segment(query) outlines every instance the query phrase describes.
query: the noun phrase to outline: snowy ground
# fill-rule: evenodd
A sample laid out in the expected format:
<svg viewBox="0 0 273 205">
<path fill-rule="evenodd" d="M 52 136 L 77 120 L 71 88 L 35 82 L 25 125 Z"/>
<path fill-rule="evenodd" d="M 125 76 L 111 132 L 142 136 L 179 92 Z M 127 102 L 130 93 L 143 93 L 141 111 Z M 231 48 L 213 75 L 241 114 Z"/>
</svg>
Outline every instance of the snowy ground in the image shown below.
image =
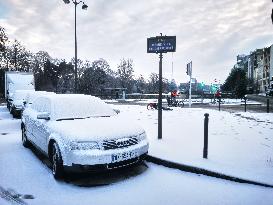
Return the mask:
<svg viewBox="0 0 273 205">
<path fill-rule="evenodd" d="M 150 142 L 150 147 L 149 154 L 164 159 L 184 164 L 196 166 L 229 175 L 257 181 L 273 185 L 273 113 L 268 113 L 257 114 L 249 113 L 229 113 L 229 112 L 195 108 L 193 109 L 173 108 L 173 111 L 163 111 L 163 140 L 157 140 L 157 110 L 147 110 L 145 106 L 131 105 L 114 105 L 114 107 L 121 110 L 122 115 L 131 120 L 137 120 L 144 128 L 147 132 Z M 204 114 L 209 112 L 209 132 L 208 159 L 202 159 L 203 150 L 204 128 Z"/>
<path fill-rule="evenodd" d="M 103 204 L 155 204 L 159 205 L 172 204 L 254 204 L 264 204 L 268 205 L 273 203 L 273 189 L 257 186 L 245 184 L 241 184 L 205 176 L 187 173 L 148 163 L 148 168 L 137 174 L 133 174 L 126 172 L 121 172 L 118 180 L 113 180 L 110 184 L 102 186 L 90 186 L 90 175 L 83 176 L 81 180 L 81 185 L 87 184 L 88 187 L 79 186 L 73 180 L 67 179 L 63 182 L 55 181 L 48 166 L 39 159 L 37 157 L 32 150 L 24 148 L 21 143 L 20 120 L 12 118 L 5 107 L 0 107 L 0 204 L 10 204 L 12 203 L 3 198 L 3 189 L 7 190 L 11 193 L 26 194 L 32 195 L 35 199 L 24 199 L 25 204 L 81 204 L 85 205 L 94 204 L 98 205 Z M 168 155 L 167 147 L 173 143 L 167 142 L 173 140 L 179 144 L 179 139 L 175 140 L 174 135 L 163 135 L 164 139 L 159 142 L 152 138 L 157 137 L 154 130 L 156 112 L 148 112 L 141 107 L 137 106 L 117 106 L 122 110 L 121 114 L 128 117 L 128 123 L 131 118 L 128 114 L 135 114 L 134 118 L 138 119 L 142 116 L 141 125 L 147 123 L 146 128 L 152 126 L 147 131 L 151 139 L 151 153 L 158 151 L 162 143 L 166 143 L 166 150 L 161 150 Z M 185 132 L 181 126 L 175 128 L 177 133 L 181 133 L 181 137 Z M 177 115 L 173 111 L 168 114 L 164 113 L 164 117 L 167 121 L 167 116 Z M 106 183 L 112 176 L 104 175 Z M 178 159 L 181 152 L 175 151 Z M 197 112 L 193 110 L 192 115 Z M 234 117 L 240 119 L 240 117 L 233 116 Z M 167 129 L 167 125 L 165 125 L 165 130 Z M 273 168 L 271 163 L 269 167 Z"/>
</svg>

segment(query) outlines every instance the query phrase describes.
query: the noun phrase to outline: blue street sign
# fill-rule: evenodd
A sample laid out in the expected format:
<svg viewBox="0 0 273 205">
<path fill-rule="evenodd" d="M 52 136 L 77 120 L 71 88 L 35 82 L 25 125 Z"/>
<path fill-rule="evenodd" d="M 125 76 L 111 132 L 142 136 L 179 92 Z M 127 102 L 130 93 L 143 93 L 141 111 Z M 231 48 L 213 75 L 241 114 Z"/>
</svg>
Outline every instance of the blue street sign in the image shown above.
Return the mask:
<svg viewBox="0 0 273 205">
<path fill-rule="evenodd" d="M 147 53 L 160 53 L 175 52 L 176 48 L 176 36 L 159 36 L 155 37 L 152 37 L 147 39 Z"/>
</svg>

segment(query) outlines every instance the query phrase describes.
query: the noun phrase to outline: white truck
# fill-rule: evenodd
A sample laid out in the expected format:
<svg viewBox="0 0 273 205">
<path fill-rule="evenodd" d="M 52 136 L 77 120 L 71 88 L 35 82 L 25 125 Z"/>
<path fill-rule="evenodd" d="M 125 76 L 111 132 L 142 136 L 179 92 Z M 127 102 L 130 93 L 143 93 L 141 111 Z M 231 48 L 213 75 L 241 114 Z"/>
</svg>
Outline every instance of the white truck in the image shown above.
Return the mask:
<svg viewBox="0 0 273 205">
<path fill-rule="evenodd" d="M 5 72 L 5 98 L 7 102 L 7 106 L 9 110 L 10 108 L 10 106 L 13 99 L 12 100 L 12 96 L 16 90 L 35 90 L 34 81 L 34 76 L 32 72 L 23 72 L 11 71 L 7 71 L 9 72 Z"/>
</svg>

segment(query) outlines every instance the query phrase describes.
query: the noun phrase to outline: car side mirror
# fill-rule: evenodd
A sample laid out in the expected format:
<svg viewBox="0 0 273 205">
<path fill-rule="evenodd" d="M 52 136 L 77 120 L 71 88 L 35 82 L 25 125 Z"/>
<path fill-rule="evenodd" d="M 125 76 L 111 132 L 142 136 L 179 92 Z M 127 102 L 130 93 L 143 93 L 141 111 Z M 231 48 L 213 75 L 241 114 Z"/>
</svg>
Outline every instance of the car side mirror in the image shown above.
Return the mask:
<svg viewBox="0 0 273 205">
<path fill-rule="evenodd" d="M 50 120 L 50 117 L 48 112 L 41 112 L 43 113 L 39 113 L 37 116 L 37 120 L 38 119 Z"/>
<path fill-rule="evenodd" d="M 113 109 L 118 115 L 120 112 L 120 110 L 118 109 Z"/>
</svg>

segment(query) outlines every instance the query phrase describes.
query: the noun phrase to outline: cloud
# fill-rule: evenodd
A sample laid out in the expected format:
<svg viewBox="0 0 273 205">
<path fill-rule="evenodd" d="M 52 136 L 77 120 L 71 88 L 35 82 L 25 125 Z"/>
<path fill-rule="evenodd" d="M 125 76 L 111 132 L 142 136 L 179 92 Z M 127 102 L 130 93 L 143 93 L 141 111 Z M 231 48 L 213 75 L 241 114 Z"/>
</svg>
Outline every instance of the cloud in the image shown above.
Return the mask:
<svg viewBox="0 0 273 205">
<path fill-rule="evenodd" d="M 104 57 L 115 70 L 120 58 L 133 58 L 135 66 L 135 72 L 147 76 L 152 72 L 158 72 L 158 55 L 146 53 L 146 37 L 156 36 L 160 33 L 177 36 L 177 52 L 173 54 L 165 54 L 163 60 L 163 73 L 167 79 L 171 77 L 171 66 L 173 61 L 175 77 L 177 82 L 186 81 L 185 64 L 192 59 L 194 67 L 194 75 L 201 81 L 209 81 L 215 78 L 225 80 L 238 55 L 243 52 L 247 53 L 256 48 L 270 45 L 273 39 L 272 32 L 272 26 L 270 18 L 271 9 L 271 2 L 264 0 L 256 1 L 240 0 L 236 1 L 230 0 L 217 1 L 213 0 L 204 1 L 200 0 L 191 1 L 181 0 L 152 0 L 148 1 L 144 0 L 135 1 L 131 0 L 101 0 L 95 1 L 85 0 L 89 10 L 82 10 L 78 5 L 77 12 L 77 24 L 78 54 L 79 58 L 93 60 Z M 33 0 L 26 1 L 16 0 L 10 0 L 2 3 L 7 10 L 5 15 L 0 16 L 0 22 L 6 29 L 11 38 L 17 38 L 33 52 L 44 50 L 49 52 L 51 56 L 70 60 L 74 55 L 74 4 L 64 4 L 62 0 L 41 1 Z"/>
</svg>

